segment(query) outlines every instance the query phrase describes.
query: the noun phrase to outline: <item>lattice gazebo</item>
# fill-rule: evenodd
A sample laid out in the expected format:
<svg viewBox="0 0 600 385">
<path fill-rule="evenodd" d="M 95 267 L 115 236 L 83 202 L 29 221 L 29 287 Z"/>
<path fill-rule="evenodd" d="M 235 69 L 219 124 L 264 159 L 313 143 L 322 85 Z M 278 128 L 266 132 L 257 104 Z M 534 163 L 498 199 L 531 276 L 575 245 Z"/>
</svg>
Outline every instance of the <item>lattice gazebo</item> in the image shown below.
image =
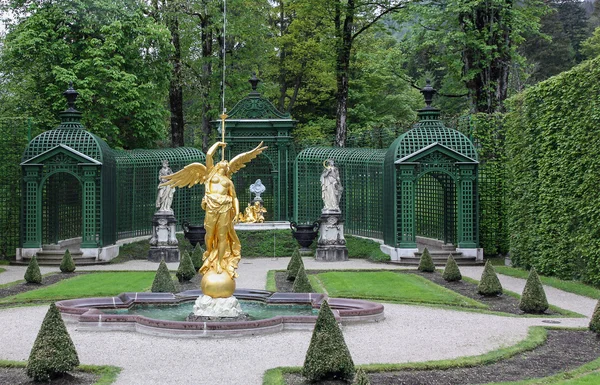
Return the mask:
<svg viewBox="0 0 600 385">
<path fill-rule="evenodd" d="M 257 146 L 262 140 L 268 149 L 242 169 L 232 176 L 240 204 L 242 210 L 252 200 L 248 187 L 260 178 L 267 190 L 262 195 L 263 203 L 267 211 L 265 218 L 269 221 L 286 221 L 291 219 L 293 211 L 292 203 L 294 186 L 292 173 L 295 154 L 292 138 L 290 134 L 296 123 L 289 114 L 278 111 L 270 101 L 261 97 L 260 93 L 256 91 L 259 80 L 254 74 L 250 80 L 252 90 L 247 97 L 238 102 L 230 111 L 226 120 L 225 140 L 228 144 L 226 148 L 226 156 L 230 159 L 240 153 L 248 151 Z M 212 121 L 213 126 L 220 131 L 221 121 Z"/>
<path fill-rule="evenodd" d="M 41 262 L 43 255 L 50 261 L 60 250 L 69 247 L 74 257 L 81 258 L 81 263 L 112 259 L 118 252 L 117 240 L 150 234 L 152 216 L 156 209 L 155 205 L 159 172 L 163 160 L 168 160 L 173 171 L 177 171 L 192 162 L 204 162 L 204 154 L 199 150 L 191 148 L 121 151 L 113 150 L 100 138 L 85 130 L 81 122 L 81 113 L 74 108 L 77 92 L 70 88 L 66 93 L 69 109 L 60 113 L 61 124 L 57 128 L 40 134 L 31 141 L 24 152 L 21 163 L 23 179 L 21 235 L 21 246 L 16 252 L 18 260 L 26 260 L 37 254 Z M 197 186 L 191 189 L 179 189 L 175 194 L 172 207 L 179 222 L 186 220 L 195 223 L 201 223 L 204 215 L 199 203 L 203 194 L 203 186 Z"/>
<path fill-rule="evenodd" d="M 435 89 L 428 85 L 423 89 L 427 106 L 418 113 L 420 120 L 412 129 L 399 137 L 392 143 L 385 157 L 385 184 L 383 198 L 384 206 L 384 240 L 386 245 L 391 246 L 392 259 L 412 256 L 417 250 L 417 236 L 441 241 L 449 245 L 457 245 L 457 251 L 468 257 L 482 258 L 482 252 L 478 247 L 478 208 L 477 193 L 478 157 L 476 149 L 468 137 L 455 130 L 445 127 L 439 119 L 440 111 L 430 106 Z"/>
</svg>

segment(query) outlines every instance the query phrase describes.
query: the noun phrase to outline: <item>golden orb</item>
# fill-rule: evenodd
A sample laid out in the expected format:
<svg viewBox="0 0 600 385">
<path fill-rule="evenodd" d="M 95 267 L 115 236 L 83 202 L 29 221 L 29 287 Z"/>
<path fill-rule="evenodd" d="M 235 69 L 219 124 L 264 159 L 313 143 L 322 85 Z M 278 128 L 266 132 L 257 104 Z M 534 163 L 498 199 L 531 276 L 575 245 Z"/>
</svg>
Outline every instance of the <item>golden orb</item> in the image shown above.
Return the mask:
<svg viewBox="0 0 600 385">
<path fill-rule="evenodd" d="M 236 285 L 234 280 L 225 272 L 218 273 L 211 270 L 205 273 L 201 281 L 201 289 L 204 295 L 209 296 L 213 298 L 227 298 L 232 296 L 235 290 Z"/>
</svg>

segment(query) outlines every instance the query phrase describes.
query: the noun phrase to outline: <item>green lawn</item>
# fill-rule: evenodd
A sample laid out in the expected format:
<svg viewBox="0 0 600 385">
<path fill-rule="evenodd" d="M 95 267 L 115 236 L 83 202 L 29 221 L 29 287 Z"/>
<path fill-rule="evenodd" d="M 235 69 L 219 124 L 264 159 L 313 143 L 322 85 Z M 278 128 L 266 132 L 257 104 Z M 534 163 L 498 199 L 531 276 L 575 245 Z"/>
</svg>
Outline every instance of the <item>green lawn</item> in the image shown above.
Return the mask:
<svg viewBox="0 0 600 385">
<path fill-rule="evenodd" d="M 123 292 L 141 292 L 149 289 L 155 276 L 155 272 L 103 272 L 101 273 L 93 273 L 76 276 L 72 278 L 64 280 L 49 286 L 26 292 L 17 295 L 4 298 L 0 301 L 2 303 L 20 303 L 36 301 L 55 301 L 59 300 L 86 297 L 101 297 L 118 295 Z"/>
<path fill-rule="evenodd" d="M 315 286 L 315 281 L 323 285 L 330 297 L 355 298 L 388 301 L 406 303 L 418 303 L 481 308 L 486 309 L 485 305 L 435 284 L 424 278 L 413 274 L 405 274 L 386 271 L 382 272 L 329 272 L 319 273 L 310 281 Z M 319 287 L 313 287 L 319 292 Z"/>
<path fill-rule="evenodd" d="M 0 269 L 0 273 L 7 271 L 5 270 L 7 269 L 1 268 Z"/>
<path fill-rule="evenodd" d="M 596 288 L 577 281 L 566 281 L 553 277 L 539 276 L 543 284 L 572 293 L 585 296 L 596 299 L 600 299 L 600 290 Z M 519 278 L 527 279 L 529 272 L 522 269 L 504 266 L 494 266 L 497 273 Z"/>
</svg>

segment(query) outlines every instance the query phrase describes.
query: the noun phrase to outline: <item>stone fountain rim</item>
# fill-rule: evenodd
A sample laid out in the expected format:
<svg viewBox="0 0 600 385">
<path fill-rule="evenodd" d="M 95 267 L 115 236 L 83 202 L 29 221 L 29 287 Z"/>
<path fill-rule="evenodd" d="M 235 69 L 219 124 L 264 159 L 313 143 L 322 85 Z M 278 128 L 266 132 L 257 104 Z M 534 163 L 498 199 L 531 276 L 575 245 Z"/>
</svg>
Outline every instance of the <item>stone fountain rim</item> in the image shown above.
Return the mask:
<svg viewBox="0 0 600 385">
<path fill-rule="evenodd" d="M 162 336 L 172 336 L 221 337 L 251 335 L 270 333 L 290 329 L 311 329 L 316 321 L 317 316 L 277 316 L 267 319 L 257 320 L 222 322 L 175 321 L 154 319 L 139 315 L 117 314 L 106 314 L 100 309 L 121 309 L 128 308 L 135 304 L 176 304 L 195 300 L 202 294 L 201 290 L 189 290 L 177 294 L 169 293 L 127 292 L 113 297 L 71 299 L 57 302 L 56 305 L 66 320 L 76 322 L 80 329 L 93 330 L 127 330 Z M 318 293 L 283 293 L 249 289 L 237 289 L 233 295 L 240 300 L 250 300 L 273 304 L 288 304 L 309 305 L 318 310 L 322 302 L 327 299 L 337 321 L 343 324 L 362 322 L 372 322 L 382 320 L 384 308 L 381 304 L 363 300 L 340 298 L 330 298 Z"/>
</svg>

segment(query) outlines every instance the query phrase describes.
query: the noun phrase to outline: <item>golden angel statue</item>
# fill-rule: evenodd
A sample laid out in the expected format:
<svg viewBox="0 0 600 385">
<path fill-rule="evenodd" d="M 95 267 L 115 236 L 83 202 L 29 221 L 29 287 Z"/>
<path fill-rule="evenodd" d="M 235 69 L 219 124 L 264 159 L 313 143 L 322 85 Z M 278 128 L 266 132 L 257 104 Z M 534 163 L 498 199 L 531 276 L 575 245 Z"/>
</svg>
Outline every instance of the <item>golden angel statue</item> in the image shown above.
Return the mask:
<svg viewBox="0 0 600 385">
<path fill-rule="evenodd" d="M 204 294 L 214 298 L 225 298 L 230 297 L 235 289 L 235 283 L 234 279 L 238 276 L 236 271 L 241 255 L 241 244 L 234 229 L 239 213 L 239 203 L 231 176 L 264 151 L 268 147 L 263 147 L 262 142 L 253 150 L 237 155 L 230 161 L 222 160 L 214 165 L 213 156 L 220 146 L 223 152 L 227 144 L 223 142 L 217 142 L 211 146 L 206 155 L 206 165 L 199 163 L 191 163 L 178 172 L 164 177 L 168 181 L 163 184 L 178 187 L 191 187 L 202 182 L 205 186 L 205 193 L 201 204 L 206 213 L 204 225 L 206 230 L 205 241 L 206 250 L 203 256 L 203 264 L 199 271 L 203 276 L 201 286 Z"/>
</svg>

